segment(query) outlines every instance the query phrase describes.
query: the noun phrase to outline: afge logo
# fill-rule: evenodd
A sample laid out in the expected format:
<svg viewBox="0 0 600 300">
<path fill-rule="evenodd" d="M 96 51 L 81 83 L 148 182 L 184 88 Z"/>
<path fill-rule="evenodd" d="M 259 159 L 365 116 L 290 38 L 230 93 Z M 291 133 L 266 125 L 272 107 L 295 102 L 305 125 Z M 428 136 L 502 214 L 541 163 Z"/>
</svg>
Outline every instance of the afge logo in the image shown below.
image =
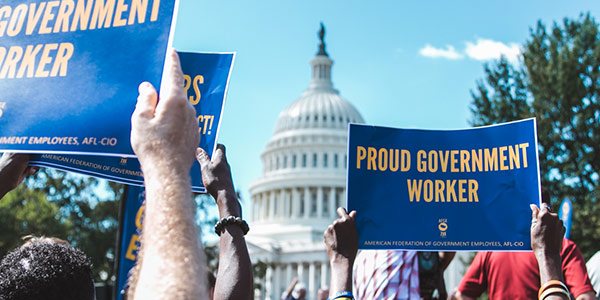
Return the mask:
<svg viewBox="0 0 600 300">
<path fill-rule="evenodd" d="M 6 102 L 0 102 L 0 119 L 3 116 L 5 108 L 6 108 Z"/>
<path fill-rule="evenodd" d="M 448 228 L 447 219 L 439 219 L 438 222 L 438 228 L 440 232 L 440 237 L 446 237 L 446 232 Z"/>
</svg>

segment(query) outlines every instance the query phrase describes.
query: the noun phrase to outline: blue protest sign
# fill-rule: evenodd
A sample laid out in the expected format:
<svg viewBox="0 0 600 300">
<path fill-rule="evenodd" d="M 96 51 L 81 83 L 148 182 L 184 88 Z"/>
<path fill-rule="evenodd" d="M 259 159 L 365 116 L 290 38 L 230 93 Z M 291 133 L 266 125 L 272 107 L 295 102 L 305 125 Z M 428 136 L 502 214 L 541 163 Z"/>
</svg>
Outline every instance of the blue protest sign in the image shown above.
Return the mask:
<svg viewBox="0 0 600 300">
<path fill-rule="evenodd" d="M 234 60 L 234 53 L 193 53 L 179 52 L 185 79 L 185 86 L 189 101 L 196 109 L 199 122 L 200 146 L 211 156 L 216 147 L 216 143 L 229 81 Z M 143 185 L 143 176 L 138 160 L 134 158 L 80 155 L 42 154 L 31 157 L 30 165 L 34 166 L 51 167 L 93 176 L 132 185 Z M 205 192 L 202 183 L 199 163 L 195 162 L 191 170 L 192 188 L 194 192 Z M 126 118 L 130 121 L 130 115 Z"/>
<path fill-rule="evenodd" d="M 171 43 L 174 17 L 177 7 L 177 0 L 126 0 L 114 1 L 100 0 L 50 1 L 28 0 L 15 0 L 0 2 L 0 121 L 0 150 L 29 153 L 96 154 L 133 157 L 129 139 L 130 125 L 129 119 L 134 109 L 137 96 L 137 86 L 144 81 L 160 86 L 166 51 Z"/>
<path fill-rule="evenodd" d="M 347 199 L 348 210 L 357 210 L 357 226 L 359 233 L 359 248 L 364 249 L 409 249 L 430 251 L 485 250 L 509 251 L 530 250 L 530 228 L 531 212 L 529 204 L 540 204 L 540 192 L 535 118 L 491 126 L 459 130 L 435 130 L 399 129 L 351 124 L 349 128 Z"/>
<path fill-rule="evenodd" d="M 143 221 L 144 208 L 143 204 L 145 199 L 145 188 L 136 186 L 129 186 L 127 189 L 127 194 L 123 205 L 120 228 L 119 245 L 119 251 L 117 277 L 117 300 L 123 299 L 122 291 L 124 291 L 129 273 L 131 269 L 135 264 L 140 246 L 140 239 Z"/>
<path fill-rule="evenodd" d="M 565 198 L 562 202 L 558 213 L 559 217 L 563 222 L 563 224 L 565 228 L 565 238 L 569 238 L 570 236 L 570 232 L 572 221 L 573 208 L 571 200 L 569 198 Z"/>
</svg>

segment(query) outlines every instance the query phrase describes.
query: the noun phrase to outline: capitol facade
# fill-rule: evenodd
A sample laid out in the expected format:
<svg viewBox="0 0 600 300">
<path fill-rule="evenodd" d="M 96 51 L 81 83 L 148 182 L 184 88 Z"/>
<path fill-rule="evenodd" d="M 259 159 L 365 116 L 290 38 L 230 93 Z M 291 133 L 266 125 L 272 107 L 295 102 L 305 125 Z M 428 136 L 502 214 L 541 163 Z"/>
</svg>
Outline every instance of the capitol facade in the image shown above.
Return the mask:
<svg viewBox="0 0 600 300">
<path fill-rule="evenodd" d="M 320 31 L 321 42 L 318 53 L 311 61 L 312 77 L 307 88 L 301 96 L 280 113 L 273 134 L 261 156 L 263 168 L 262 176 L 251 185 L 250 190 L 252 205 L 252 229 L 246 239 L 254 263 L 261 262 L 267 265 L 265 280 L 260 291 L 255 293 L 257 299 L 279 299 L 293 277 L 297 277 L 306 286 L 308 299 L 315 299 L 318 288 L 329 285 L 329 264 L 323 241 L 323 232 L 336 217 L 336 207 L 345 206 L 345 196 L 347 157 L 347 123 L 364 123 L 362 116 L 352 104 L 341 97 L 339 91 L 334 88 L 331 78 L 333 61 L 325 50 L 323 27 Z"/>
</svg>

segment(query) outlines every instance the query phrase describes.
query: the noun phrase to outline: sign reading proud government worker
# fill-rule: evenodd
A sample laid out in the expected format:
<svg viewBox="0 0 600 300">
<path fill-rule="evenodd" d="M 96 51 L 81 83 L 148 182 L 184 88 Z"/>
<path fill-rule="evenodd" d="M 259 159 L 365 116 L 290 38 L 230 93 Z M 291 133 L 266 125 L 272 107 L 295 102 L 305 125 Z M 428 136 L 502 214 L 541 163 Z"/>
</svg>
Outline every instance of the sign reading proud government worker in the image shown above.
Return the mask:
<svg viewBox="0 0 600 300">
<path fill-rule="evenodd" d="M 432 251 L 516 251 L 531 250 L 530 245 L 531 204 L 540 205 L 541 198 L 538 162 L 536 123 L 534 118 L 514 122 L 462 130 L 436 130 L 400 129 L 351 124 L 349 130 L 347 194 L 348 209 L 357 211 L 357 226 L 359 233 L 359 248 L 364 249 L 406 249 Z"/>
<path fill-rule="evenodd" d="M 179 52 L 184 78 L 184 89 L 187 93 L 189 102 L 195 107 L 199 124 L 200 146 L 211 156 L 216 147 L 216 143 L 224 104 L 235 56 L 234 53 L 193 53 Z M 144 182 L 139 162 L 136 158 L 83 155 L 38 154 L 33 156 L 29 165 L 58 168 L 67 171 L 71 171 L 132 185 L 142 186 Z M 192 190 L 196 192 L 206 192 L 202 183 L 199 163 L 195 162 L 191 170 Z M 100 144 L 101 140 L 93 139 L 93 143 Z"/>
<path fill-rule="evenodd" d="M 0 112 L 0 150 L 30 153 L 94 154 L 133 157 L 129 136 L 131 127 L 130 117 L 135 107 L 139 84 L 147 80 L 156 87 L 160 86 L 166 51 L 171 43 L 174 17 L 177 7 L 177 0 L 80 0 L 49 1 L 29 0 L 1 0 L 0 5 Z"/>
</svg>

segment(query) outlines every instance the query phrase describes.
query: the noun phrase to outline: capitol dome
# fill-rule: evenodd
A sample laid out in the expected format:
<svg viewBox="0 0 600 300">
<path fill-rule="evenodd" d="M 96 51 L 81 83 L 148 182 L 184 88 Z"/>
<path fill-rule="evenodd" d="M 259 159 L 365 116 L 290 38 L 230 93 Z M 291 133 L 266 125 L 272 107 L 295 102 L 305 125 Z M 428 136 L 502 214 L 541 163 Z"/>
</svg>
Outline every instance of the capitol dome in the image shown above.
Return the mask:
<svg viewBox="0 0 600 300">
<path fill-rule="evenodd" d="M 313 67 L 313 74 L 311 82 L 307 90 L 295 101 L 279 114 L 275 129 L 275 134 L 285 131 L 292 130 L 317 128 L 338 129 L 347 130 L 347 123 L 364 123 L 364 120 L 356 108 L 349 102 L 342 98 L 337 90 L 333 88 L 330 73 L 332 62 L 328 56 L 318 56 L 310 62 Z M 321 67 L 325 70 L 324 78 L 319 77 Z"/>
<path fill-rule="evenodd" d="M 255 294 L 257 299 L 278 299 L 293 277 L 298 277 L 307 287 L 307 299 L 314 299 L 318 288 L 329 284 L 328 260 L 323 243 L 323 231 L 337 217 L 336 208 L 345 205 L 347 154 L 347 123 L 364 123 L 362 116 L 352 104 L 340 96 L 339 91 L 334 88 L 331 78 L 332 61 L 325 49 L 324 27 L 319 34 L 321 41 L 317 54 L 310 62 L 312 74 L 308 87 L 301 96 L 279 114 L 273 135 L 268 142 L 261 156 L 263 168 L 261 177 L 251 184 L 250 191 L 252 204 L 251 229 L 246 239 L 254 263 L 261 262 L 267 264 L 266 275 L 261 290 Z"/>
</svg>

